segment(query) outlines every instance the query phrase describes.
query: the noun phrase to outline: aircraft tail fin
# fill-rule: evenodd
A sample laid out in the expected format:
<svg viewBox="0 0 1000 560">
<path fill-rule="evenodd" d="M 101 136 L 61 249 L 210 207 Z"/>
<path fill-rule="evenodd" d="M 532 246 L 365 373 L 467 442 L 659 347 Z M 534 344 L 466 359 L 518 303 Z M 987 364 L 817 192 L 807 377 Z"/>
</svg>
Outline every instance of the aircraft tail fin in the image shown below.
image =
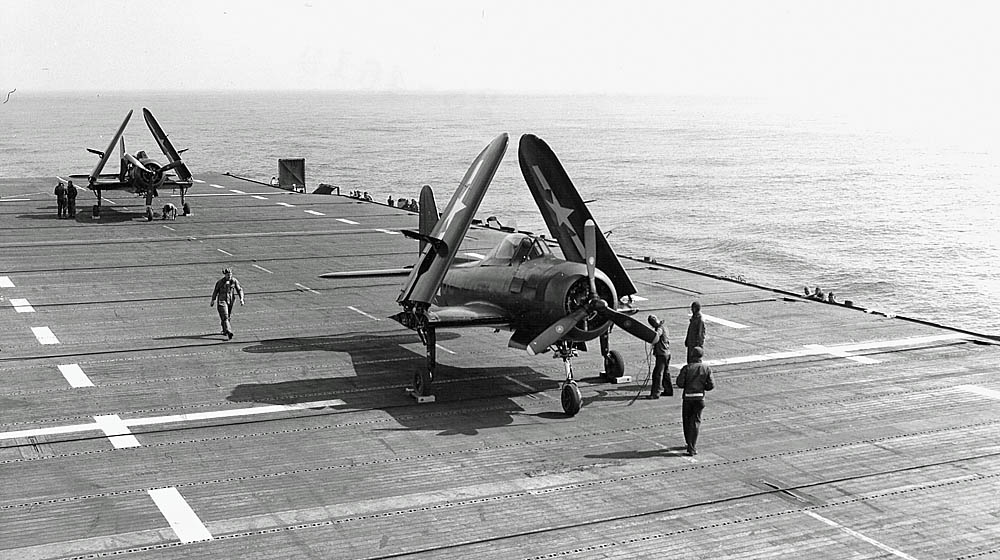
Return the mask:
<svg viewBox="0 0 1000 560">
<path fill-rule="evenodd" d="M 424 185 L 420 191 L 419 202 L 419 232 L 421 236 L 429 236 L 437 224 L 439 217 L 432 189 L 429 185 Z M 421 240 L 419 250 L 422 254 L 426 245 L 426 241 Z"/>
</svg>

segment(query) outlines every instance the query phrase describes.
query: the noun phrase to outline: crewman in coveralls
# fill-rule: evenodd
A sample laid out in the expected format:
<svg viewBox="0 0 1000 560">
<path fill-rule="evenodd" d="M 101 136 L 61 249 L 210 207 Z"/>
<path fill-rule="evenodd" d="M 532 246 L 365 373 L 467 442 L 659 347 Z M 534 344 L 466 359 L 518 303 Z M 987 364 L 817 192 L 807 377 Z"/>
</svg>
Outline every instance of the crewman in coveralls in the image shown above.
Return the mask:
<svg viewBox="0 0 1000 560">
<path fill-rule="evenodd" d="M 59 181 L 53 192 L 57 198 L 57 214 L 58 218 L 63 218 L 67 208 L 67 190 L 63 182 Z"/>
<path fill-rule="evenodd" d="M 669 341 L 669 334 L 665 322 L 660 320 L 654 315 L 649 315 L 647 319 L 651 327 L 655 330 L 656 338 L 652 344 L 655 363 L 652 375 L 652 382 L 651 393 L 648 398 L 657 399 L 661 396 L 673 396 L 673 389 L 668 368 L 670 360 Z"/>
<path fill-rule="evenodd" d="M 230 318 L 236 298 L 238 295 L 241 306 L 244 305 L 244 293 L 237 279 L 233 276 L 231 268 L 225 268 L 223 272 L 224 277 L 217 281 L 212 296 L 211 306 L 216 306 L 220 318 L 222 329 L 222 334 L 226 336 L 231 340 L 234 335 L 231 325 Z"/>
<path fill-rule="evenodd" d="M 701 415 L 704 408 L 705 392 L 713 390 L 714 386 L 710 367 L 702 363 L 703 351 L 701 347 L 694 347 L 690 351 L 688 364 L 682 367 L 676 381 L 677 386 L 684 389 L 682 397 L 682 422 L 687 451 L 687 455 L 692 456 L 697 454 L 696 446 L 701 424 Z"/>
<path fill-rule="evenodd" d="M 68 213 L 69 218 L 75 218 L 76 210 L 76 200 L 78 192 L 77 187 L 74 185 L 72 180 L 69 180 L 66 189 L 67 193 Z"/>
</svg>

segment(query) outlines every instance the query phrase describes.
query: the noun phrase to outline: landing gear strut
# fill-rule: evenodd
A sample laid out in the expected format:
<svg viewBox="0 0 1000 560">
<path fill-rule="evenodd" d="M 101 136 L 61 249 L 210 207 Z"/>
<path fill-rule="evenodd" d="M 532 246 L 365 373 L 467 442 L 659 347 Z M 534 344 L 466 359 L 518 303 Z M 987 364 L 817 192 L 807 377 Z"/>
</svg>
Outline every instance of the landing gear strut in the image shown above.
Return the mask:
<svg viewBox="0 0 1000 560">
<path fill-rule="evenodd" d="M 578 355 L 571 342 L 561 341 L 554 347 L 555 353 L 555 357 L 562 358 L 566 374 L 566 378 L 562 386 L 561 393 L 561 400 L 564 411 L 566 415 L 571 417 L 576 415 L 582 407 L 582 395 L 576 382 L 573 378 L 572 358 Z"/>
<path fill-rule="evenodd" d="M 419 369 L 414 375 L 413 387 L 407 390 L 419 403 L 434 402 L 435 398 L 431 393 L 431 387 L 433 382 L 436 363 L 436 333 L 434 327 L 425 327 L 417 329 L 417 332 L 425 346 L 427 359 L 426 368 Z"/>
<path fill-rule="evenodd" d="M 609 342 L 609 331 L 600 336 L 601 353 L 604 358 L 604 370 L 601 376 L 610 381 L 614 382 L 624 376 L 625 365 L 622 356 L 618 351 L 610 349 Z"/>
</svg>

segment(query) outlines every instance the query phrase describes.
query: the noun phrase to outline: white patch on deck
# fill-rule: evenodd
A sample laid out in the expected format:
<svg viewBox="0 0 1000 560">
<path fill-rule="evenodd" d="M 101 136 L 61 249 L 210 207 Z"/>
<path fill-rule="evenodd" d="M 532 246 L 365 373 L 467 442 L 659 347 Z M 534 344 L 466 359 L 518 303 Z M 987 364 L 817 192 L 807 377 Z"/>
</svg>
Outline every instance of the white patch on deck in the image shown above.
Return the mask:
<svg viewBox="0 0 1000 560">
<path fill-rule="evenodd" d="M 257 195 L 252 195 L 252 198 L 260 200 L 268 200 L 268 198 L 263 196 Z"/>
<path fill-rule="evenodd" d="M 27 299 L 15 298 L 11 298 L 9 301 L 16 312 L 21 313 L 31 313 L 35 312 L 34 308 L 32 307 Z"/>
<path fill-rule="evenodd" d="M 297 283 L 294 285 L 300 288 L 300 289 L 305 290 L 317 295 L 321 294 L 319 292 L 310 288 L 309 287 L 299 283 Z"/>
<path fill-rule="evenodd" d="M 702 313 L 702 317 L 707 321 L 722 325 L 728 327 L 737 329 L 741 329 L 748 328 L 748 326 L 737 323 Z"/>
<path fill-rule="evenodd" d="M 485 255 L 480 254 L 478 253 L 466 252 L 465 255 L 475 258 L 480 260 L 485 259 Z"/>
<path fill-rule="evenodd" d="M 813 518 L 838 529 L 849 535 L 859 539 L 895 556 L 909 560 L 916 560 L 915 558 L 905 553 L 884 544 L 862 534 L 824 517 L 811 511 L 806 510 L 802 512 Z"/>
<path fill-rule="evenodd" d="M 147 491 L 148 493 L 174 532 L 183 544 L 211 540 L 212 536 L 200 519 L 175 487 L 166 487 Z"/>
<path fill-rule="evenodd" d="M 221 249 L 218 249 L 216 250 L 228 256 L 233 256 L 232 254 L 226 251 Z"/>
<path fill-rule="evenodd" d="M 358 222 L 343 218 L 337 218 L 337 221 L 339 221 L 346 224 L 353 225 L 359 225 L 359 222 Z"/>
<path fill-rule="evenodd" d="M 67 364 L 59 365 L 58 368 L 71 387 L 77 388 L 84 387 L 94 387 L 93 383 L 78 364 L 75 363 L 71 364 Z"/>
<path fill-rule="evenodd" d="M 96 425 L 106 434 L 114 447 L 119 449 L 126 448 L 139 447 L 140 443 L 138 441 L 118 415 L 103 415 L 94 417 Z"/>
<path fill-rule="evenodd" d="M 15 287 L 14 283 L 13 283 L 8 276 L 0 276 L 0 287 L 5 288 L 11 288 Z"/>
<path fill-rule="evenodd" d="M 210 184 L 210 186 L 221 189 L 224 189 L 227 188 L 221 185 L 215 184 Z"/>
<path fill-rule="evenodd" d="M 401 235 L 401 233 L 402 232 L 383 229 L 378 229 L 378 228 L 374 231 L 376 231 L 387 234 L 394 235 Z"/>
<path fill-rule="evenodd" d="M 267 269 L 256 264 L 252 264 L 251 266 L 267 273 L 272 274 L 273 274 L 273 272 Z"/>
<path fill-rule="evenodd" d="M 33 333 L 40 343 L 44 345 L 55 344 L 59 344 L 59 341 L 51 330 L 47 327 L 30 327 Z"/>
<path fill-rule="evenodd" d="M 860 363 L 869 364 L 877 364 L 881 361 L 863 356 L 854 356 L 843 351 L 817 344 L 812 344 L 810 345 L 806 345 L 806 348 L 814 348 L 821 352 L 834 356 L 843 358 Z"/>
<path fill-rule="evenodd" d="M 311 210 L 305 210 L 304 212 L 312 215 L 321 216 L 325 216 L 325 214 L 317 211 Z"/>
<path fill-rule="evenodd" d="M 175 229 L 169 226 L 165 225 L 161 226 L 167 229 L 172 231 L 176 231 Z"/>
<path fill-rule="evenodd" d="M 284 202 L 278 202 L 275 204 L 280 205 L 286 207 L 294 207 L 294 205 Z"/>
<path fill-rule="evenodd" d="M 248 194 L 245 192 L 240 190 L 234 189 L 230 189 L 230 192 L 237 194 Z"/>
<path fill-rule="evenodd" d="M 457 353 L 453 351 L 444 347 L 439 344 L 435 344 L 436 347 L 444 351 L 454 355 Z"/>
<path fill-rule="evenodd" d="M 356 308 L 352 306 L 347 306 L 347 308 L 351 310 L 364 316 L 377 321 L 381 320 L 379 318 L 369 314 Z"/>
<path fill-rule="evenodd" d="M 973 385 L 960 385 L 955 387 L 955 389 L 998 400 L 1000 400 L 1000 391 L 995 390 Z"/>
</svg>

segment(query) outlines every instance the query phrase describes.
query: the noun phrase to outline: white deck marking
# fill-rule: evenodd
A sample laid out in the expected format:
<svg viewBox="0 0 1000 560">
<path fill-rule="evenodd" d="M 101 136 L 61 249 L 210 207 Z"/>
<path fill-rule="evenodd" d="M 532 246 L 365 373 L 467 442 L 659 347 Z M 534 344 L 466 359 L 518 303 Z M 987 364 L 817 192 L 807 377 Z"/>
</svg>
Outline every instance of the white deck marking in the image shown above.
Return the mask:
<svg viewBox="0 0 1000 560">
<path fill-rule="evenodd" d="M 955 389 L 983 396 L 994 399 L 1000 400 L 1000 391 L 990 389 L 983 387 L 972 385 L 960 385 L 955 387 Z"/>
<path fill-rule="evenodd" d="M 444 351 L 454 355 L 457 353 L 453 351 L 444 347 L 439 344 L 435 344 L 436 347 Z"/>
<path fill-rule="evenodd" d="M 45 345 L 52 344 L 59 344 L 59 341 L 51 330 L 47 327 L 30 327 L 33 333 L 41 344 Z"/>
<path fill-rule="evenodd" d="M 836 357 L 843 357 L 846 353 L 866 350 L 891 348 L 955 340 L 963 340 L 973 338 L 972 336 L 960 333 L 951 334 L 908 338 L 883 341 L 875 341 L 828 346 L 818 345 L 808 345 L 802 350 L 797 350 L 714 360 L 704 360 L 705 365 L 726 365 L 768 361 L 819 355 L 832 355 Z M 671 369 L 680 369 L 684 364 L 670 364 Z"/>
<path fill-rule="evenodd" d="M 310 292 L 314 294 L 320 295 L 321 294 L 317 291 L 312 289 L 302 284 L 296 282 L 295 286 Z"/>
<path fill-rule="evenodd" d="M 526 389 L 530 392 L 526 396 L 530 398 L 538 400 L 534 393 L 539 393 L 538 389 L 517 380 L 510 376 L 504 376 L 504 378 L 514 384 Z M 553 398 L 543 392 L 540 392 L 540 394 L 550 399 Z"/>
<path fill-rule="evenodd" d="M 15 287 L 15 286 L 8 276 L 0 276 L 0 287 L 7 288 L 11 288 Z"/>
<path fill-rule="evenodd" d="M 806 348 L 814 348 L 834 356 L 843 358 L 860 363 L 871 364 L 882 363 L 878 360 L 877 360 L 863 356 L 854 356 L 843 351 L 817 344 L 806 345 Z"/>
<path fill-rule="evenodd" d="M 252 264 L 251 266 L 267 273 L 272 274 L 273 272 L 267 269 L 256 264 Z"/>
<path fill-rule="evenodd" d="M 227 188 L 221 185 L 215 184 L 210 184 L 210 186 L 221 189 L 224 189 Z"/>
<path fill-rule="evenodd" d="M 465 255 L 475 258 L 480 260 L 485 259 L 485 255 L 480 254 L 478 253 L 466 252 Z"/>
<path fill-rule="evenodd" d="M 644 301 L 648 301 L 648 298 L 646 298 L 634 294 L 631 296 L 633 301 L 639 302 Z"/>
<path fill-rule="evenodd" d="M 732 328 L 739 329 L 748 328 L 748 326 L 712 316 L 707 314 L 702 313 L 702 317 L 707 321 L 715 323 Z"/>
<path fill-rule="evenodd" d="M 304 212 L 312 215 L 321 216 L 325 216 L 325 214 L 317 211 L 311 210 L 305 210 Z"/>
<path fill-rule="evenodd" d="M 315 409 L 344 405 L 345 401 L 338 399 L 306 402 L 285 405 L 273 405 L 184 414 L 120 420 L 123 426 L 130 427 L 216 419 L 277 413 L 296 410 Z M 73 433 L 95 431 L 104 431 L 102 427 L 95 422 L 91 423 L 13 431 L 7 432 L 0 432 L 0 440 L 47 435 L 59 435 Z"/>
<path fill-rule="evenodd" d="M 354 221 L 347 219 L 341 218 L 337 218 L 337 221 L 339 221 L 346 224 L 353 225 L 359 225 L 359 222 Z"/>
<path fill-rule="evenodd" d="M 204 180 L 194 179 L 192 179 L 192 181 L 197 183 L 204 184 L 205 182 Z"/>
<path fill-rule="evenodd" d="M 278 202 L 277 205 L 279 205 L 287 207 L 294 207 L 294 205 L 284 202 Z"/>
<path fill-rule="evenodd" d="M 380 318 L 376 317 L 358 309 L 352 306 L 347 306 L 347 308 L 366 317 L 370 318 L 377 321 L 381 320 Z"/>
<path fill-rule="evenodd" d="M 35 312 L 34 308 L 32 307 L 27 299 L 16 298 L 12 298 L 9 300 L 16 312 L 21 313 L 31 313 Z"/>
<path fill-rule="evenodd" d="M 826 524 L 836 528 L 854 537 L 864 541 L 880 549 L 898 557 L 910 560 L 916 560 L 915 558 L 903 552 L 888 546 L 862 534 L 824 517 L 811 511 L 806 510 L 803 513 Z"/>
<path fill-rule="evenodd" d="M 402 232 L 383 229 L 378 229 L 378 228 L 374 231 L 376 231 L 387 234 L 394 235 L 401 235 L 401 233 Z"/>
<path fill-rule="evenodd" d="M 260 200 L 268 200 L 268 198 L 263 196 L 257 195 L 252 195 L 252 198 Z"/>
<path fill-rule="evenodd" d="M 0 198 L 0 202 L 4 202 L 23 201 L 29 201 L 32 199 L 26 198 Z"/>
<path fill-rule="evenodd" d="M 71 364 L 67 364 L 59 365 L 58 368 L 71 387 L 77 388 L 86 387 L 94 387 L 93 383 L 78 364 L 75 363 Z"/>
<path fill-rule="evenodd" d="M 172 231 L 176 231 L 175 229 L 169 226 L 165 225 L 161 226 L 167 229 Z"/>
<path fill-rule="evenodd" d="M 234 189 L 230 189 L 230 192 L 237 194 L 248 194 L 245 192 L 240 190 Z"/>
<path fill-rule="evenodd" d="M 228 256 L 233 256 L 232 254 L 226 251 L 221 249 L 218 249 L 216 250 Z"/>
<path fill-rule="evenodd" d="M 113 446 L 118 449 L 124 448 L 141 447 L 138 441 L 118 415 L 101 415 L 94 417 L 96 424 L 108 437 Z"/>
<path fill-rule="evenodd" d="M 168 487 L 148 491 L 148 493 L 170 526 L 182 543 L 188 543 L 211 540 L 214 538 L 193 510 L 175 487 Z"/>
</svg>

